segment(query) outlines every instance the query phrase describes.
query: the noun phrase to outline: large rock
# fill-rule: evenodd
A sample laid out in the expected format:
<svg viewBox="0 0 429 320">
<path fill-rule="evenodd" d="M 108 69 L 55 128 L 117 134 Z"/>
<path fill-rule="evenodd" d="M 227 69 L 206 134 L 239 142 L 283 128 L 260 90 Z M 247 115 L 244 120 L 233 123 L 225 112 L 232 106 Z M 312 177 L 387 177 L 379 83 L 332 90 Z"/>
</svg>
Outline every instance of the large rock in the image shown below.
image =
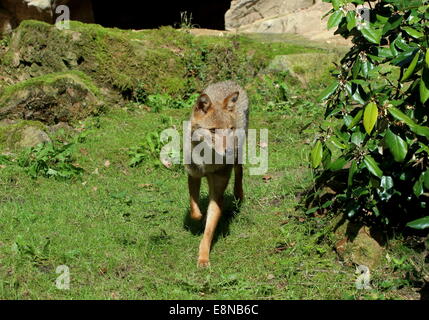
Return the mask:
<svg viewBox="0 0 429 320">
<path fill-rule="evenodd" d="M 11 151 L 16 151 L 24 148 L 37 146 L 38 144 L 43 143 L 52 142 L 46 131 L 47 127 L 41 123 L 36 121 L 4 119 L 0 121 L 0 153 Z"/>
<path fill-rule="evenodd" d="M 334 219 L 336 224 L 334 235 L 335 243 L 335 249 L 340 258 L 347 263 L 366 266 L 371 270 L 376 269 L 382 265 L 384 254 L 384 250 L 383 246 L 386 240 L 383 234 L 374 227 L 370 228 L 366 226 L 343 219 Z"/>
<path fill-rule="evenodd" d="M 261 73 L 279 73 L 288 72 L 290 76 L 299 81 L 305 87 L 310 84 L 317 85 L 320 79 L 325 79 L 330 77 L 329 70 L 330 66 L 332 66 L 334 62 L 338 62 L 340 58 L 338 55 L 331 53 L 321 53 L 305 53 L 282 55 L 277 55 Z"/>
<path fill-rule="evenodd" d="M 53 16 L 52 6 L 54 1 L 52 0 L 0 0 L 1 6 L 11 13 L 17 21 L 18 23 L 24 20 L 30 19 L 39 20 L 47 22 L 52 22 Z"/>
<path fill-rule="evenodd" d="M 12 15 L 7 11 L 0 8 L 0 34 L 3 34 L 10 33 L 15 26 L 16 26 L 16 22 Z"/>
<path fill-rule="evenodd" d="M 102 106 L 102 102 L 98 97 L 97 89 L 91 83 L 91 81 L 82 74 L 74 72 L 56 73 L 34 78 L 20 83 L 14 86 L 8 87 L 4 94 L 0 98 L 0 120 L 7 118 L 10 119 L 20 119 L 40 121 L 49 124 L 55 124 L 59 122 L 69 122 L 86 118 L 88 116 L 99 111 Z"/>
<path fill-rule="evenodd" d="M 236 29 L 262 19 L 272 18 L 286 14 L 298 9 L 307 8 L 313 5 L 315 1 L 313 0 L 232 0 L 231 7 L 225 16 L 225 25 L 227 30 Z"/>
<path fill-rule="evenodd" d="M 17 143 L 16 147 L 21 148 L 33 147 L 36 146 L 41 143 L 46 143 L 51 141 L 51 140 L 47 134 L 47 133 L 37 127 L 29 126 L 23 129 L 21 133 L 21 138 Z"/>
<path fill-rule="evenodd" d="M 312 40 L 332 41 L 333 38 L 338 43 L 348 45 L 349 42 L 334 36 L 334 29 L 327 31 L 327 18 L 322 20 L 322 16 L 331 9 L 331 4 L 321 2 L 321 0 L 299 0 L 293 1 L 271 0 L 233 0 L 231 8 L 225 15 L 225 24 L 227 30 L 239 32 L 260 33 L 286 33 L 302 35 Z"/>
<path fill-rule="evenodd" d="M 24 20 L 37 20 L 50 23 L 54 23 L 59 14 L 56 13 L 57 6 L 62 5 L 67 5 L 70 10 L 70 19 L 89 23 L 94 22 L 94 18 L 92 4 L 91 0 L 0 0 L 0 8 L 4 8 L 8 13 L 10 20 L 14 22 L 10 27 L 14 27 Z M 0 11 L 0 33 L 2 33 L 2 17 Z"/>
</svg>

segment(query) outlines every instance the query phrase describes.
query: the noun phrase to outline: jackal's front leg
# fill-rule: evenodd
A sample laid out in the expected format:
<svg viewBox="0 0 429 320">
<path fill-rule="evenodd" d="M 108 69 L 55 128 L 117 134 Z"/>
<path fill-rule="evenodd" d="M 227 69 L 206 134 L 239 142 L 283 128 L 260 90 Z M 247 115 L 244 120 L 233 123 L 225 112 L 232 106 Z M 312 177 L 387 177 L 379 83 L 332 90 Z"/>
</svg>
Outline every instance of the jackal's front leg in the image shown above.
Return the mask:
<svg viewBox="0 0 429 320">
<path fill-rule="evenodd" d="M 206 267 L 210 265 L 209 261 L 209 257 L 211 245 L 215 231 L 221 216 L 223 203 L 223 195 L 228 183 L 229 176 L 215 175 L 209 175 L 207 176 L 209 187 L 209 207 L 208 205 L 206 224 L 204 234 L 200 244 L 199 250 L 198 267 Z"/>
<path fill-rule="evenodd" d="M 201 182 L 201 178 L 196 178 L 189 175 L 188 178 L 188 183 L 190 198 L 190 215 L 192 219 L 197 220 L 201 220 L 202 216 L 201 211 L 200 212 L 198 201 L 199 203 L 199 197 Z"/>
</svg>

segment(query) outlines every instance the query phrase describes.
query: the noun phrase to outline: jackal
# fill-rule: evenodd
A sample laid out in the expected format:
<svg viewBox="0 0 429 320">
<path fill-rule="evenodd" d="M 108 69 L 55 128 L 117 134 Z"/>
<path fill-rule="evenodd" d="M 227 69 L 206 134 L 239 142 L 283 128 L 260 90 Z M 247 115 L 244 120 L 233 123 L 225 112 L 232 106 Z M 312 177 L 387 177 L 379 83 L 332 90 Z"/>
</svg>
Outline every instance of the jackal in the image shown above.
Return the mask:
<svg viewBox="0 0 429 320">
<path fill-rule="evenodd" d="M 235 172 L 234 191 L 234 196 L 241 202 L 244 198 L 242 183 L 243 175 L 242 161 L 240 163 L 242 149 L 237 138 L 237 132 L 244 133 L 244 139 L 247 135 L 248 123 L 248 100 L 246 92 L 232 80 L 209 85 L 199 97 L 192 111 L 190 122 L 192 136 L 195 137 L 195 132 L 205 132 L 214 155 L 221 158 L 222 162 L 217 161 L 199 162 L 192 157 L 191 163 L 185 166 L 188 173 L 188 183 L 190 198 L 190 216 L 196 220 L 201 220 L 202 216 L 198 203 L 201 181 L 203 177 L 207 178 L 209 189 L 209 201 L 204 234 L 199 247 L 198 266 L 203 267 L 209 266 L 209 256 L 212 239 L 222 212 L 223 198 L 224 192 L 228 184 L 233 167 Z M 191 141 L 191 153 L 197 145 L 202 142 L 196 141 Z M 231 153 L 233 161 L 225 161 Z M 210 156 L 206 158 L 213 161 L 214 157 Z"/>
</svg>

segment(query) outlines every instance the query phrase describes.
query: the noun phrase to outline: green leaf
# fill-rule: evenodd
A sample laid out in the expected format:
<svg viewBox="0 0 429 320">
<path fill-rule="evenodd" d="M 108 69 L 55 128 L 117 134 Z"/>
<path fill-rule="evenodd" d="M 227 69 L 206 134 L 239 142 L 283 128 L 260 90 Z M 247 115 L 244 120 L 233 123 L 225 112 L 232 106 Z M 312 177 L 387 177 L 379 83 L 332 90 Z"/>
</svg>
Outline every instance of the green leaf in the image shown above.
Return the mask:
<svg viewBox="0 0 429 320">
<path fill-rule="evenodd" d="M 392 106 L 388 108 L 389 113 L 397 119 L 406 123 L 412 131 L 418 135 L 422 136 L 429 137 L 429 127 L 421 126 L 415 123 L 413 120 L 398 109 Z"/>
<path fill-rule="evenodd" d="M 403 31 L 404 29 L 411 37 L 416 38 L 420 38 L 424 36 L 424 34 L 423 33 L 418 31 L 413 28 L 409 27 L 403 27 Z"/>
<path fill-rule="evenodd" d="M 345 149 L 348 147 L 345 144 L 341 143 L 339 139 L 335 136 L 331 136 L 329 140 L 332 144 L 333 145 L 338 148 L 341 149 Z"/>
<path fill-rule="evenodd" d="M 429 155 L 429 147 L 424 144 L 420 142 L 419 141 L 420 148 L 414 153 L 417 153 L 415 154 L 420 153 L 424 151 L 428 154 L 426 155 Z"/>
<path fill-rule="evenodd" d="M 332 5 L 335 10 L 338 10 L 340 7 L 340 0 L 332 0 L 331 3 L 332 1 Z"/>
<path fill-rule="evenodd" d="M 341 157 L 337 159 L 329 165 L 328 169 L 332 171 L 336 171 L 340 170 L 344 167 L 347 162 L 347 160 L 345 158 Z"/>
<path fill-rule="evenodd" d="M 356 79 L 358 77 L 359 73 L 361 70 L 362 66 L 362 62 L 360 58 L 358 57 L 355 62 L 352 69 L 352 73 L 353 79 Z"/>
<path fill-rule="evenodd" d="M 364 140 L 365 136 L 365 134 L 359 131 L 355 132 L 354 132 L 351 137 L 351 142 L 356 145 L 359 146 L 361 145 Z"/>
<path fill-rule="evenodd" d="M 352 31 L 351 30 L 356 27 L 356 12 L 354 11 L 349 11 L 346 16 L 347 22 L 347 27 L 348 31 Z"/>
<path fill-rule="evenodd" d="M 370 26 L 367 27 L 362 29 L 361 28 L 361 32 L 364 37 L 370 42 L 375 44 L 379 44 L 381 40 L 382 32 L 381 30 L 375 29 L 374 29 Z"/>
<path fill-rule="evenodd" d="M 329 168 L 329 167 L 331 163 L 332 152 L 331 151 L 329 148 L 324 148 L 323 153 L 322 159 L 322 163 L 324 168 Z"/>
<path fill-rule="evenodd" d="M 355 174 L 357 171 L 357 164 L 355 160 L 353 160 L 349 169 L 348 180 L 348 186 L 351 186 L 353 182 L 353 178 Z"/>
<path fill-rule="evenodd" d="M 306 211 L 305 214 L 308 215 L 312 214 L 318 211 L 320 209 L 317 205 L 317 207 L 314 207 Z"/>
<path fill-rule="evenodd" d="M 382 58 L 390 58 L 394 56 L 395 55 L 390 48 L 379 47 L 377 50 L 378 52 L 378 56 Z"/>
<path fill-rule="evenodd" d="M 383 201 L 387 201 L 391 198 L 394 193 L 393 187 L 394 185 L 392 177 L 388 176 L 383 176 L 381 179 L 380 188 L 377 189 L 377 192 L 380 197 L 381 200 Z"/>
<path fill-rule="evenodd" d="M 418 135 L 428 137 L 429 139 L 429 127 L 417 125 L 416 125 L 412 127 L 410 125 L 410 128 L 411 130 Z"/>
<path fill-rule="evenodd" d="M 423 175 L 421 175 L 414 185 L 413 187 L 413 191 L 416 197 L 418 197 L 422 195 L 424 191 L 423 188 Z"/>
<path fill-rule="evenodd" d="M 341 22 L 344 16 L 342 11 L 341 10 L 337 10 L 331 15 L 328 21 L 328 30 L 334 27 L 337 27 Z"/>
<path fill-rule="evenodd" d="M 381 179 L 381 187 L 385 190 L 389 190 L 393 188 L 393 186 L 394 186 L 392 177 L 388 176 L 383 176 Z"/>
<path fill-rule="evenodd" d="M 362 119 L 363 111 L 364 110 L 359 110 L 358 112 L 348 126 L 348 129 L 351 129 L 358 124 L 361 119 Z"/>
<path fill-rule="evenodd" d="M 313 168 L 317 168 L 320 164 L 322 160 L 323 154 L 323 148 L 322 144 L 320 140 L 318 140 L 315 145 L 311 152 L 311 161 Z"/>
<path fill-rule="evenodd" d="M 383 35 L 392 30 L 397 28 L 401 23 L 403 18 L 402 17 L 401 15 L 393 15 L 384 26 L 382 32 Z"/>
<path fill-rule="evenodd" d="M 412 228 L 421 230 L 424 229 L 429 228 L 429 216 L 427 216 L 407 223 L 407 226 Z"/>
<path fill-rule="evenodd" d="M 415 126 L 417 125 L 411 118 L 406 115 L 401 111 L 395 107 L 392 106 L 388 108 L 389 113 L 395 118 L 406 123 L 409 126 Z"/>
<path fill-rule="evenodd" d="M 420 85 L 419 89 L 420 93 L 420 100 L 422 104 L 425 104 L 426 102 L 429 98 L 429 67 L 425 67 L 423 71 L 422 76 L 420 81 Z M 428 59 L 428 53 L 426 53 L 426 63 Z"/>
<path fill-rule="evenodd" d="M 418 50 L 419 49 L 413 48 L 412 48 L 405 51 L 403 52 L 398 55 L 397 55 L 395 59 L 391 60 L 391 64 L 401 67 L 403 67 L 409 64 Z"/>
<path fill-rule="evenodd" d="M 379 167 L 377 163 L 371 156 L 368 155 L 364 157 L 364 164 L 365 164 L 367 169 L 374 175 L 380 178 L 383 176 L 383 172 L 382 171 Z"/>
<path fill-rule="evenodd" d="M 389 129 L 388 129 L 385 135 L 385 140 L 386 144 L 393 156 L 395 161 L 398 162 L 402 162 L 405 158 L 407 154 L 408 150 L 408 146 L 406 142 L 400 136 L 396 135 Z"/>
<path fill-rule="evenodd" d="M 336 82 L 331 83 L 320 95 L 318 99 L 320 101 L 326 100 L 327 99 L 336 91 L 339 86 L 339 82 L 338 81 L 334 81 Z"/>
<path fill-rule="evenodd" d="M 364 126 L 365 129 L 368 134 L 371 134 L 378 117 L 378 110 L 377 106 L 373 101 L 366 106 L 363 118 L 363 122 Z"/>
<path fill-rule="evenodd" d="M 401 80 L 401 82 L 405 81 L 410 78 L 413 74 L 419 59 L 420 53 L 418 52 L 417 51 L 412 61 L 407 69 L 404 74 Z"/>
</svg>

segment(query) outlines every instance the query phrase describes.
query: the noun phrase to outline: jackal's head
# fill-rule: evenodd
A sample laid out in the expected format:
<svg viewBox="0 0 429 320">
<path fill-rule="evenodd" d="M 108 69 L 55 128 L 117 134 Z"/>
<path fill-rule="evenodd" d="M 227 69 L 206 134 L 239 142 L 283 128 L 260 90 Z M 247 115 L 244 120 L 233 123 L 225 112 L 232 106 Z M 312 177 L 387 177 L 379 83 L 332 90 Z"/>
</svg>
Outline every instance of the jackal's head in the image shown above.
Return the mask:
<svg viewBox="0 0 429 320">
<path fill-rule="evenodd" d="M 237 117 L 236 106 L 239 96 L 239 92 L 237 91 L 230 94 L 222 100 L 218 101 L 214 101 L 205 93 L 201 94 L 193 108 L 191 119 L 192 133 L 197 131 L 199 132 L 207 138 L 207 134 L 211 142 L 211 146 L 218 154 L 223 154 L 232 152 L 235 144 L 234 134 L 236 130 Z"/>
</svg>

